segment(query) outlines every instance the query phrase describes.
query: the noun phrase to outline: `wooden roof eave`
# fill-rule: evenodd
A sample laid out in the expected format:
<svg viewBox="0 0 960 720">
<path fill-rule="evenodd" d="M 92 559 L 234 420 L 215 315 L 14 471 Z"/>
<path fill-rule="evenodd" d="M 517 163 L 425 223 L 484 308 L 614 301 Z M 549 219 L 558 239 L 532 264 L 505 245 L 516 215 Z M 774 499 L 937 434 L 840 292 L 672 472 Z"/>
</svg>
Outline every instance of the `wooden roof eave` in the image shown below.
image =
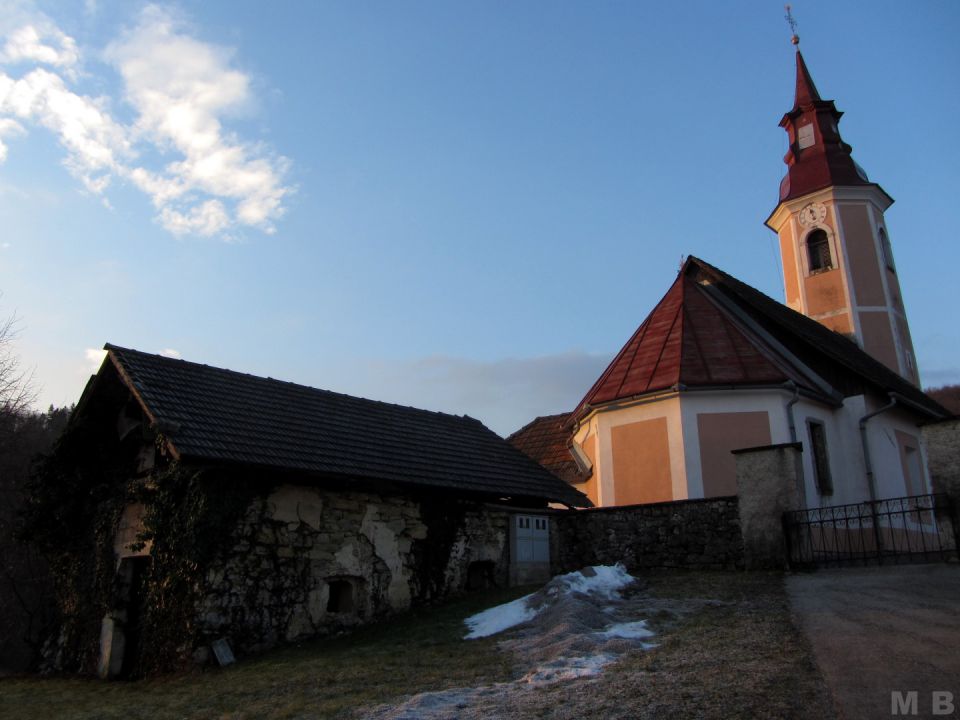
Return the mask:
<svg viewBox="0 0 960 720">
<path fill-rule="evenodd" d="M 114 352 L 112 346 L 106 345 L 107 355 L 121 380 L 135 399 L 153 428 L 159 428 L 163 420 L 152 412 L 131 378 Z M 181 454 L 169 436 L 161 433 L 163 442 L 175 461 L 181 461 Z"/>
</svg>

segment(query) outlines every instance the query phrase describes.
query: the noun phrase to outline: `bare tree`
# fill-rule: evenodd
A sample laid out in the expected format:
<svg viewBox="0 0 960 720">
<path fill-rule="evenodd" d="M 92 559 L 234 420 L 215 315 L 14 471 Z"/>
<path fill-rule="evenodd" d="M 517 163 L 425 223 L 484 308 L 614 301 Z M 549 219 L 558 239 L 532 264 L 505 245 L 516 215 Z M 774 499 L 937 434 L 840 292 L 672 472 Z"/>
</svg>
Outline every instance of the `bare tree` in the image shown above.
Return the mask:
<svg viewBox="0 0 960 720">
<path fill-rule="evenodd" d="M 22 370 L 19 358 L 12 346 L 18 330 L 18 319 L 14 314 L 0 322 L 0 414 L 11 418 L 27 412 L 36 398 L 32 374 Z"/>
<path fill-rule="evenodd" d="M 53 439 L 54 424 L 62 426 L 67 410 L 38 413 L 32 407 L 36 397 L 32 374 L 23 370 L 14 347 L 18 323 L 16 316 L 12 315 L 0 322 L 0 677 L 6 672 L 24 670 L 36 664 L 40 645 L 52 621 L 52 591 L 47 564 L 33 546 L 20 540 L 18 532 L 21 525 L 20 512 L 24 505 L 31 464 L 38 453 L 48 451 Z"/>
</svg>

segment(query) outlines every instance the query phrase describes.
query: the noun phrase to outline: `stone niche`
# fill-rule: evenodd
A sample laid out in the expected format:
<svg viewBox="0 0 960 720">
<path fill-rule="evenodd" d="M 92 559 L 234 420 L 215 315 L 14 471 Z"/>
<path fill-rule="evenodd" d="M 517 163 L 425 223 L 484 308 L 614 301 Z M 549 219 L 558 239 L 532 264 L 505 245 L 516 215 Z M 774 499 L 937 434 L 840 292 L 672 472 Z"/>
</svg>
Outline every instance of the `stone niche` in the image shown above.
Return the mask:
<svg viewBox="0 0 960 720">
<path fill-rule="evenodd" d="M 198 633 L 195 644 L 202 646 L 224 636 L 241 652 L 257 651 L 279 643 L 328 634 L 406 610 L 414 604 L 436 600 L 477 587 L 507 584 L 509 560 L 508 539 L 509 513 L 491 506 L 447 499 L 435 501 L 352 491 L 331 491 L 296 485 L 282 485 L 268 496 L 253 502 L 235 531 L 222 561 L 208 569 L 201 583 L 201 599 L 196 609 Z"/>
</svg>

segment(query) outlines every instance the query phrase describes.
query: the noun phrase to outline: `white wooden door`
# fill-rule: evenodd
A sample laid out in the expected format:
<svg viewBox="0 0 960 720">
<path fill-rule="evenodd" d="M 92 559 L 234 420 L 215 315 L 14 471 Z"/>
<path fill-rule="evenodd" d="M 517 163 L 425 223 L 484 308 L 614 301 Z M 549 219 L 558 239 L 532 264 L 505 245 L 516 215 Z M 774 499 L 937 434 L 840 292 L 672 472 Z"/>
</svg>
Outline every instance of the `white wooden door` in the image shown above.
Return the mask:
<svg viewBox="0 0 960 720">
<path fill-rule="evenodd" d="M 550 561 L 549 542 L 549 519 L 541 516 L 518 515 L 514 518 L 515 525 L 517 548 L 516 562 L 527 562 L 544 563 Z"/>
</svg>

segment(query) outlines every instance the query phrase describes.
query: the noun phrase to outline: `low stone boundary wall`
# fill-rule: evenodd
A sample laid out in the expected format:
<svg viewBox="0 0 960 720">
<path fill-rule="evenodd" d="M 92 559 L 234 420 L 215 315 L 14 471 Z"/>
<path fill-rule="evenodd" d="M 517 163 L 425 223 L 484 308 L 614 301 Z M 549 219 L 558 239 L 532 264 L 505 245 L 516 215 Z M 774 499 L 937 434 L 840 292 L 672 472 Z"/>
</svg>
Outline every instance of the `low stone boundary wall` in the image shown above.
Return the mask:
<svg viewBox="0 0 960 720">
<path fill-rule="evenodd" d="M 960 505 L 960 418 L 953 418 L 948 420 L 930 424 L 922 427 L 922 434 L 926 445 L 928 465 L 932 483 L 932 493 L 946 493 L 953 498 L 955 505 Z"/>
<path fill-rule="evenodd" d="M 744 568 L 744 558 L 737 496 L 629 506 L 567 511 L 554 515 L 553 553 L 553 573 L 569 572 L 588 565 L 605 565 L 621 562 L 630 570 L 661 568 L 728 570 Z"/>
</svg>

